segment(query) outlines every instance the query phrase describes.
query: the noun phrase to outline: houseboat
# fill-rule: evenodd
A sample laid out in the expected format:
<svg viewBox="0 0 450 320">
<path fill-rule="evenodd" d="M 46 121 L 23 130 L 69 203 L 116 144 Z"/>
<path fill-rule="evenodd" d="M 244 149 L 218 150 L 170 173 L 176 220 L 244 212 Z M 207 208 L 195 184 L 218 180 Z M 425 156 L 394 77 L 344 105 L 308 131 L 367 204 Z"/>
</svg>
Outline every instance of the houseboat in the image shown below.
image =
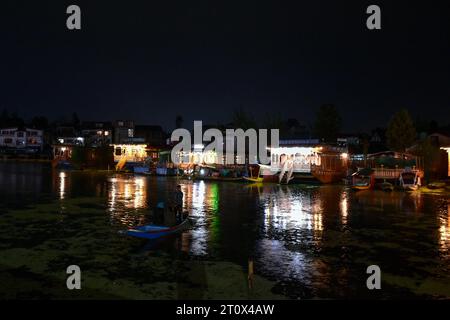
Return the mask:
<svg viewBox="0 0 450 320">
<path fill-rule="evenodd" d="M 332 183 L 341 181 L 346 176 L 348 165 L 348 154 L 346 148 L 327 145 L 320 145 L 318 140 L 313 139 L 307 140 L 280 140 L 280 146 L 276 148 L 270 148 L 271 156 L 271 161 L 269 173 L 265 167 L 262 171 L 263 181 L 268 181 L 282 183 L 288 183 L 292 180 L 294 182 L 311 182 Z"/>
</svg>

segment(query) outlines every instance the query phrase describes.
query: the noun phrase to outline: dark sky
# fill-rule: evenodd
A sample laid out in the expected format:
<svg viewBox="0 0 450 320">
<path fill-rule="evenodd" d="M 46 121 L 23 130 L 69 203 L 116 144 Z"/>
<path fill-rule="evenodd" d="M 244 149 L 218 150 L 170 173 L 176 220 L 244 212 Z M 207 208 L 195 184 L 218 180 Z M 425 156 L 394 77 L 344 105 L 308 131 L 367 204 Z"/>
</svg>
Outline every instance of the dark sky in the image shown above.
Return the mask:
<svg viewBox="0 0 450 320">
<path fill-rule="evenodd" d="M 295 1 L 295 6 L 280 2 L 246 1 L 132 1 L 42 1 L 1 1 L 0 107 L 19 112 L 20 116 L 45 115 L 54 120 L 76 111 L 82 120 L 134 119 L 141 124 L 160 124 L 169 129 L 173 128 L 176 114 L 182 114 L 188 127 L 195 118 L 208 123 L 229 122 L 233 110 L 241 105 L 258 119 L 262 119 L 265 113 L 282 113 L 285 118 L 294 117 L 305 123 L 311 122 L 318 107 L 325 103 L 334 103 L 342 114 L 346 131 L 362 130 L 385 124 L 395 110 L 406 107 L 417 117 L 437 120 L 442 124 L 450 123 L 450 12 L 443 1 L 424 1 L 414 4 L 410 1 Z M 82 31 L 69 31 L 66 27 L 66 7 L 71 4 L 80 5 L 82 12 Z M 382 10 L 382 30 L 370 31 L 366 28 L 366 9 L 369 4 L 379 4 Z"/>
</svg>

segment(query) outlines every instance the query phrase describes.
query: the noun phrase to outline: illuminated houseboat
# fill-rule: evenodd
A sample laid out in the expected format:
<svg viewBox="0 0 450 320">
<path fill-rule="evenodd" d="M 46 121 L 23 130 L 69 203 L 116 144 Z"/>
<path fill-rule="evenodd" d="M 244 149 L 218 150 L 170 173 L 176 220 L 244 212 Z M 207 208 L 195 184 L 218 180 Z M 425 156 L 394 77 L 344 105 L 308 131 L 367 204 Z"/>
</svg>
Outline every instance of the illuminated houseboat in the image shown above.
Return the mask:
<svg viewBox="0 0 450 320">
<path fill-rule="evenodd" d="M 292 180 L 317 180 L 323 183 L 330 183 L 339 181 L 346 175 L 348 154 L 344 148 L 320 145 L 318 140 L 311 139 L 307 140 L 280 140 L 279 147 L 274 148 L 270 148 L 271 158 L 271 162 L 270 166 L 261 166 L 261 174 L 264 178 L 263 181 L 276 181 L 280 183 L 284 181 L 287 183 Z"/>
</svg>

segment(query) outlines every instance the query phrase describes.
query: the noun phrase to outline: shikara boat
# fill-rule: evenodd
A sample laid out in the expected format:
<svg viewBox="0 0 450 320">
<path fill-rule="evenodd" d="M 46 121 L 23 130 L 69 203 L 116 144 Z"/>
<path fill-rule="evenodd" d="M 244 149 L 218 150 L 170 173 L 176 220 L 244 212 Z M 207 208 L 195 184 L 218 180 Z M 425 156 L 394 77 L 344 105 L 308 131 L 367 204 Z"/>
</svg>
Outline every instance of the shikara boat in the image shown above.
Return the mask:
<svg viewBox="0 0 450 320">
<path fill-rule="evenodd" d="M 155 239 L 176 233 L 181 232 L 188 229 L 192 226 L 192 223 L 188 217 L 184 221 L 177 225 L 172 227 L 153 225 L 149 225 L 139 226 L 135 228 L 127 230 L 125 234 L 131 236 L 141 238 L 151 239 Z"/>
<path fill-rule="evenodd" d="M 444 182 L 434 182 L 430 183 L 426 186 L 430 189 L 444 189 L 446 187 L 446 183 Z"/>
<path fill-rule="evenodd" d="M 243 178 L 241 177 L 231 177 L 213 176 L 208 176 L 196 175 L 192 177 L 194 178 L 192 179 L 197 180 L 216 181 L 221 181 L 236 182 L 243 181 Z"/>
<path fill-rule="evenodd" d="M 358 182 L 352 185 L 352 189 L 360 191 L 358 190 L 367 190 L 371 189 L 370 183 L 366 182 Z"/>
<path fill-rule="evenodd" d="M 418 190 L 418 189 L 420 185 L 420 178 L 417 172 L 412 171 L 412 170 L 405 169 L 400 175 L 400 185 L 404 190 L 409 191 L 413 191 Z"/>
<path fill-rule="evenodd" d="M 253 175 L 253 167 L 250 167 L 250 176 L 244 176 L 243 179 L 249 182 L 255 183 L 259 183 L 263 182 L 264 178 L 265 177 L 262 177 L 260 173 L 261 173 L 261 169 L 259 168 L 257 168 L 258 172 L 256 175 Z"/>
<path fill-rule="evenodd" d="M 255 183 L 259 183 L 263 182 L 264 178 L 262 177 L 243 177 L 243 179 L 249 182 Z"/>
<path fill-rule="evenodd" d="M 365 168 L 367 169 L 362 169 L 358 171 L 352 175 L 352 189 L 359 191 L 360 190 L 368 190 L 373 188 L 374 184 L 374 171 L 369 168 Z"/>
<path fill-rule="evenodd" d="M 378 186 L 381 190 L 388 192 L 393 191 L 394 189 L 394 185 L 391 183 L 385 181 L 385 182 L 380 183 Z"/>
</svg>

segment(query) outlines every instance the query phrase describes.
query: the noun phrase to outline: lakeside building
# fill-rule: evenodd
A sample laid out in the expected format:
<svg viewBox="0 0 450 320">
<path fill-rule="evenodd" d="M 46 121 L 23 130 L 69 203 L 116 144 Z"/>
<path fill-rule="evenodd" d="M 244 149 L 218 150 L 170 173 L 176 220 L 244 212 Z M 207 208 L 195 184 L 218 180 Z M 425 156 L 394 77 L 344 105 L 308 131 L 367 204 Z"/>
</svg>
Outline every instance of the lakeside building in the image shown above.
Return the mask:
<svg viewBox="0 0 450 320">
<path fill-rule="evenodd" d="M 166 143 L 166 135 L 161 126 L 157 125 L 135 125 L 134 130 L 134 137 L 140 139 L 151 147 L 156 148 L 164 146 Z"/>
<path fill-rule="evenodd" d="M 116 120 L 113 124 L 113 132 L 114 136 L 113 141 L 114 144 L 119 144 L 134 143 L 138 141 L 134 141 L 134 132 L 135 128 L 134 121 L 130 120 Z"/>
<path fill-rule="evenodd" d="M 422 155 L 419 163 L 426 169 L 428 178 L 435 179 L 447 178 L 449 175 L 449 162 L 448 153 L 446 151 L 450 145 L 450 136 L 445 133 L 447 132 L 436 132 L 423 137 L 414 145 L 407 149 L 408 152 L 416 154 L 417 153 L 422 154 L 426 152 L 426 156 Z M 426 151 L 421 150 L 425 142 Z"/>
<path fill-rule="evenodd" d="M 449 145 L 441 147 L 440 149 L 445 151 L 447 154 L 447 177 L 450 177 L 450 143 Z"/>
<path fill-rule="evenodd" d="M 11 128 L 4 128 L 0 129 L 0 148 L 3 153 L 12 153 L 16 154 L 21 153 L 37 153 L 42 152 L 44 146 L 43 131 L 38 129 L 26 128 L 13 127 Z"/>
<path fill-rule="evenodd" d="M 155 170 L 159 162 L 160 154 L 165 148 L 166 136 L 161 126 L 153 125 L 135 125 L 130 121 L 126 122 L 116 121 L 115 134 L 116 141 L 112 143 L 114 160 L 116 164 L 116 169 L 121 170 L 127 168 L 132 168 L 135 172 L 146 173 L 151 170 Z"/>
<path fill-rule="evenodd" d="M 95 147 L 106 146 L 112 143 L 112 124 L 109 122 L 99 122 L 92 121 L 88 122 L 83 122 L 81 128 L 81 135 L 84 139 L 87 146 Z"/>
</svg>

